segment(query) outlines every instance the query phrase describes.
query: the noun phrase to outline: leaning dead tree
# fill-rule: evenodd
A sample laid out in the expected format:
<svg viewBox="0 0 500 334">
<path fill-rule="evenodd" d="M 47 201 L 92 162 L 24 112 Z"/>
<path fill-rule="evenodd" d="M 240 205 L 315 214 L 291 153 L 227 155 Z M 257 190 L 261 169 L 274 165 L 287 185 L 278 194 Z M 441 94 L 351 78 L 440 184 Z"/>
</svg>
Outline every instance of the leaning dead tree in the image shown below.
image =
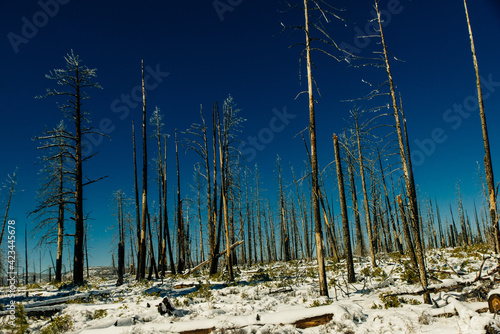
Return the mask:
<svg viewBox="0 0 500 334">
<path fill-rule="evenodd" d="M 480 78 L 474 42 L 468 11 L 466 0 L 464 0 L 464 5 L 468 28 L 472 55 L 476 78 L 476 84 L 478 96 L 479 113 L 480 115 L 483 139 L 483 143 L 485 152 L 484 161 L 485 167 L 486 181 L 488 193 L 488 202 L 491 221 L 494 230 L 495 250 L 497 254 L 500 253 L 500 233 L 498 224 L 497 205 L 496 201 L 497 193 L 495 189 L 495 185 L 492 164 L 489 139 L 486 118 L 484 108 L 483 98 Z"/>
<path fill-rule="evenodd" d="M 55 89 L 52 90 L 48 89 L 46 94 L 41 97 L 50 97 L 55 96 L 62 97 L 66 99 L 63 104 L 59 107 L 63 112 L 74 124 L 74 132 L 66 131 L 63 136 L 70 142 L 70 158 L 74 164 L 74 197 L 75 205 L 74 218 L 75 224 L 74 263 L 73 280 L 75 284 L 83 284 L 84 280 L 84 236 L 85 232 L 83 202 L 83 187 L 102 179 L 90 180 L 84 183 L 83 163 L 96 154 L 94 153 L 84 156 L 83 149 L 87 149 L 84 142 L 84 136 L 90 135 L 107 136 L 97 132 L 92 128 L 87 125 L 89 122 L 88 113 L 82 109 L 82 102 L 90 97 L 87 93 L 88 88 L 102 88 L 94 80 L 96 76 L 96 69 L 90 69 L 82 64 L 82 60 L 72 51 L 65 56 L 66 69 L 53 69 L 45 78 L 57 81 L 55 82 L 68 90 L 62 91 Z M 45 137 L 42 139 L 50 139 L 50 137 Z"/>
</svg>

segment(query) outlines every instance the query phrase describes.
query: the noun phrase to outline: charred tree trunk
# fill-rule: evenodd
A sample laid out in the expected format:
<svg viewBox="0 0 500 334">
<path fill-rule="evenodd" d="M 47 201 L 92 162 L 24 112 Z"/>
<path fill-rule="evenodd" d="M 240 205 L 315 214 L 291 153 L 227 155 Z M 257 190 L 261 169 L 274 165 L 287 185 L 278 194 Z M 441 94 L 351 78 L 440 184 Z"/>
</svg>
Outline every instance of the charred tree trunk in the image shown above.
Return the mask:
<svg viewBox="0 0 500 334">
<path fill-rule="evenodd" d="M 140 246 L 138 266 L 138 270 L 137 279 L 140 280 L 145 279 L 146 267 L 146 259 L 147 247 L 146 243 L 147 223 L 148 212 L 147 195 L 147 185 L 148 181 L 147 176 L 147 153 L 146 112 L 146 96 L 144 80 L 144 71 L 143 62 L 141 62 L 142 74 L 142 82 L 143 104 L 143 122 L 142 126 L 143 140 L 143 159 L 142 182 L 142 206 L 141 225 Z"/>
<path fill-rule="evenodd" d="M 180 188 L 180 172 L 178 154 L 178 148 L 177 131 L 175 131 L 176 158 L 177 174 L 177 224 L 178 246 L 178 257 L 177 272 L 181 273 L 185 270 L 186 252 L 185 246 L 186 246 L 184 235 L 185 231 L 184 232 L 184 227 L 182 210 L 182 206 Z"/>
<path fill-rule="evenodd" d="M 340 153 L 338 139 L 334 133 L 333 137 L 335 156 L 337 175 L 339 191 L 339 198 L 341 206 L 342 223 L 343 227 L 343 233 L 344 245 L 346 261 L 348 282 L 353 284 L 356 280 L 355 277 L 353 257 L 352 253 L 348 219 L 346 199 L 344 187 L 344 182 L 342 169 L 340 157 Z"/>
</svg>

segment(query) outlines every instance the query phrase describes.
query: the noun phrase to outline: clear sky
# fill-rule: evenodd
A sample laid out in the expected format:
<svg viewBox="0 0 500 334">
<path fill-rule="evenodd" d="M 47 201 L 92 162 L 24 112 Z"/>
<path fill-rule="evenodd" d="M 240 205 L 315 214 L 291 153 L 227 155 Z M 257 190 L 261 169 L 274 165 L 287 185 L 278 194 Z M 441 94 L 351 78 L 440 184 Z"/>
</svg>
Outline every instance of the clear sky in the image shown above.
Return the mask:
<svg viewBox="0 0 500 334">
<path fill-rule="evenodd" d="M 184 130 L 193 122 L 199 122 L 199 107 L 203 104 L 207 118 L 213 100 L 221 102 L 231 93 L 247 121 L 241 134 L 248 157 L 252 156 L 249 136 L 257 136 L 264 128 L 279 128 L 256 153 L 251 165 L 259 163 L 266 196 L 274 201 L 276 184 L 275 169 L 276 153 L 282 157 L 286 177 L 290 183 L 289 162 L 299 172 L 304 170 L 305 153 L 300 137 L 293 137 L 309 124 L 306 95 L 295 98 L 306 86 L 305 75 L 301 80 L 299 61 L 300 47 L 288 47 L 304 40 L 302 33 L 289 31 L 281 33 L 282 25 L 300 25 L 304 16 L 299 12 L 282 12 L 286 7 L 282 1 L 244 0 L 161 1 L 23 0 L 3 2 L 0 17 L 0 124 L 1 180 L 18 167 L 18 187 L 9 214 L 21 227 L 30 222 L 26 214 L 36 206 L 35 197 L 38 184 L 37 145 L 31 138 L 42 133 L 45 126 L 54 127 L 63 118 L 54 98 L 39 100 L 33 98 L 49 88 L 55 88 L 54 83 L 44 77 L 51 69 L 64 67 L 63 56 L 73 49 L 89 67 L 98 69 L 98 81 L 104 89 L 90 91 L 91 99 L 84 105 L 92 114 L 93 125 L 98 128 L 105 122 L 111 138 L 91 144 L 100 155 L 88 163 L 85 173 L 91 178 L 109 175 L 106 179 L 85 189 L 85 210 L 92 213 L 90 244 L 91 265 L 109 264 L 114 220 L 110 194 L 119 189 L 133 195 L 131 152 L 131 121 L 140 124 L 142 109 L 134 98 L 140 81 L 140 62 L 143 58 L 149 76 L 148 113 L 157 105 L 165 116 L 165 131 L 172 135 L 175 129 Z M 403 96 L 411 145 L 414 154 L 415 176 L 420 192 L 436 198 L 443 208 L 456 200 L 456 183 L 459 179 L 466 204 L 482 201 L 477 175 L 477 161 L 482 167 L 483 149 L 479 116 L 474 102 L 475 80 L 467 29 L 462 1 L 400 0 L 382 1 L 379 6 L 388 13 L 385 30 L 388 46 L 392 54 L 404 62 L 393 62 L 394 79 Z M 375 76 L 371 70 L 356 69 L 343 62 L 339 63 L 318 53 L 314 55 L 316 68 L 315 76 L 322 95 L 317 106 L 319 161 L 323 167 L 333 160 L 332 132 L 343 132 L 352 104 L 340 101 L 362 96 L 370 90 L 361 79 L 385 80 L 382 71 Z M 468 3 L 481 75 L 484 79 L 485 107 L 489 126 L 494 170 L 500 182 L 500 114 L 500 67 L 498 63 L 500 27 L 500 5 L 497 0 L 479 0 Z M 356 36 L 369 30 L 368 20 L 372 18 L 372 1 L 331 0 L 331 4 L 346 11 L 341 14 L 348 22 L 333 22 L 326 27 L 340 45 L 355 47 L 364 55 L 374 45 L 365 46 Z M 187 196 L 196 157 L 191 153 L 181 153 L 183 191 Z M 169 141 L 169 197 L 174 197 L 174 145 Z M 157 151 L 152 139 L 149 143 L 151 158 Z M 217 10 L 213 4 L 227 7 Z M 332 188 L 333 200 L 338 191 Z M 282 123 L 274 121 L 278 114 Z M 335 184 L 333 177 L 327 184 Z M 157 197 L 153 189 L 149 195 Z"/>
</svg>

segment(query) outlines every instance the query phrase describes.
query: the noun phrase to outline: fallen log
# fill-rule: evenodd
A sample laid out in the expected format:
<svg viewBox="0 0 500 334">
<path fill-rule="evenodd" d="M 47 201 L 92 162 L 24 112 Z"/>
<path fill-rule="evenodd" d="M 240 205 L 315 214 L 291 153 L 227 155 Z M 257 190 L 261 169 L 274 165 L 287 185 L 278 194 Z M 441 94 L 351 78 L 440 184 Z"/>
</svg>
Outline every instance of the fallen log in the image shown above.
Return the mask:
<svg viewBox="0 0 500 334">
<path fill-rule="evenodd" d="M 182 276 L 186 277 L 190 274 L 196 271 L 204 266 L 210 262 L 210 259 L 207 260 L 201 263 L 192 269 L 189 270 Z M 240 245 L 245 241 L 241 240 L 237 242 L 230 246 L 230 250 L 231 250 Z M 216 259 L 217 258 L 225 254 L 227 250 L 225 250 L 216 255 Z"/>
<path fill-rule="evenodd" d="M 26 316 L 31 317 L 39 317 L 44 316 L 49 317 L 55 314 L 60 312 L 68 306 L 64 305 L 41 306 L 37 307 L 32 307 L 26 308 L 24 309 Z M 3 316 L 10 314 L 9 313 L 8 309 L 7 311 L 0 311 L 0 317 Z"/>
<path fill-rule="evenodd" d="M 332 321 L 334 315 L 338 317 L 348 312 L 346 307 L 341 305 L 328 305 L 315 308 L 305 309 L 300 309 L 289 311 L 270 313 L 260 313 L 253 316 L 225 316 L 221 319 L 211 319 L 198 321 L 182 322 L 175 322 L 162 327 L 163 330 L 183 334 L 207 334 L 217 330 L 225 332 L 238 332 L 244 330 L 248 330 L 250 327 L 271 325 L 278 326 L 292 325 L 299 329 L 303 329 L 310 328 L 326 324 Z"/>
<path fill-rule="evenodd" d="M 330 314 L 326 314 L 312 317 L 304 319 L 299 320 L 292 324 L 294 325 L 298 328 L 303 329 L 314 327 L 326 324 L 330 322 L 333 318 L 333 314 L 328 313 Z"/>
</svg>

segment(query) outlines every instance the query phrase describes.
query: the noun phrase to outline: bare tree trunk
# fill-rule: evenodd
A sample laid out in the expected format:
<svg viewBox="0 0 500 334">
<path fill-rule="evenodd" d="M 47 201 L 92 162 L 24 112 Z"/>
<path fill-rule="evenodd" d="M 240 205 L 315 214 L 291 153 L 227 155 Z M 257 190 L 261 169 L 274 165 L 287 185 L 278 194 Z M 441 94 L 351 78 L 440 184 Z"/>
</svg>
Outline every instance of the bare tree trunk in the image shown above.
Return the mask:
<svg viewBox="0 0 500 334">
<path fill-rule="evenodd" d="M 73 280 L 76 285 L 82 285 L 84 281 L 83 273 L 84 265 L 84 253 L 83 249 L 84 235 L 83 199 L 83 180 L 82 153 L 82 135 L 81 122 L 82 118 L 81 111 L 81 105 L 80 86 L 76 85 L 75 118 L 75 137 L 76 141 L 75 160 L 75 236 L 74 255 L 73 276 Z M 75 75 L 77 82 L 80 82 L 80 76 L 77 68 Z"/>
<path fill-rule="evenodd" d="M 307 261 L 310 261 L 311 256 L 309 243 L 308 232 L 307 219 L 305 210 L 302 203 L 298 187 L 298 183 L 295 175 L 293 167 L 291 169 L 294 181 L 297 196 L 297 200 L 299 204 L 299 208 L 300 212 L 303 231 L 304 236 L 305 248 L 305 254 Z"/>
<path fill-rule="evenodd" d="M 321 296 L 328 296 L 328 290 L 324 257 L 323 244 L 323 238 L 319 203 L 320 193 L 318 177 L 318 167 L 316 141 L 316 131 L 315 114 L 313 90 L 312 75 L 311 44 L 310 43 L 311 39 L 309 33 L 309 23 L 308 0 L 304 0 L 305 27 L 306 47 L 306 53 L 308 84 L 309 106 L 309 128 L 310 134 L 311 156 L 312 183 L 313 201 L 313 209 L 315 225 L 315 232 L 316 250 L 318 263 L 319 279 L 319 291 Z"/>
<path fill-rule="evenodd" d="M 138 180 L 137 166 L 136 157 L 136 148 L 135 135 L 134 124 L 132 121 L 133 153 L 134 177 L 135 202 L 136 216 L 136 220 L 137 256 L 137 262 L 136 279 L 141 279 L 139 275 L 140 275 L 142 257 L 141 234 L 142 229 L 141 228 L 141 220 L 139 199 Z"/>
<path fill-rule="evenodd" d="M 291 260 L 290 248 L 289 237 L 285 216 L 285 206 L 283 194 L 282 183 L 281 173 L 280 160 L 279 156 L 277 160 L 278 170 L 279 183 L 280 199 L 280 213 L 281 227 L 282 245 L 284 260 L 286 262 Z"/>
<path fill-rule="evenodd" d="M 341 163 L 340 156 L 340 152 L 338 140 L 337 136 L 334 133 L 333 137 L 335 156 L 337 175 L 339 191 L 339 198 L 341 206 L 341 210 L 343 230 L 343 235 L 345 252 L 347 271 L 348 282 L 353 284 L 356 280 L 355 277 L 353 257 L 352 253 L 348 219 L 346 199 L 344 186 L 344 182 Z"/>
<path fill-rule="evenodd" d="M 232 263 L 230 243 L 229 218 L 228 207 L 228 163 L 229 165 L 228 157 L 228 153 L 226 149 L 226 144 L 228 139 L 227 136 L 226 126 L 224 126 L 224 136 L 222 136 L 221 130 L 220 118 L 218 118 L 217 129 L 218 127 L 219 141 L 219 160 L 220 164 L 221 186 L 222 201 L 224 224 L 225 229 L 226 245 L 226 252 L 228 275 L 228 280 L 233 282 L 234 278 Z M 223 115 L 223 119 L 224 125 L 226 122 L 226 116 L 228 111 L 226 110 L 227 106 L 224 106 Z"/>
<path fill-rule="evenodd" d="M 123 196 L 121 192 L 122 191 L 118 191 L 116 201 L 117 199 L 117 213 L 119 232 L 118 256 L 118 275 L 117 286 L 123 285 L 124 280 L 125 266 L 125 260 L 124 237 L 125 239 L 124 230 L 123 206 Z"/>
<path fill-rule="evenodd" d="M 156 264 L 156 262 L 154 252 L 153 241 L 153 237 L 151 229 L 151 221 L 149 213 L 148 214 L 148 221 L 149 247 L 149 263 L 150 263 L 148 276 L 148 280 L 151 280 L 153 272 L 154 272 L 156 280 L 157 279 L 159 279 L 158 270 Z M 156 216 L 154 216 L 154 221 L 156 221 Z"/>
<path fill-rule="evenodd" d="M 248 175 L 246 170 L 245 173 L 246 195 L 246 207 L 247 227 L 248 249 L 248 264 L 251 265 L 252 263 L 252 246 L 253 248 L 252 239 L 252 222 L 250 206 L 250 197 L 248 187 L 249 183 L 248 182 Z"/>
<path fill-rule="evenodd" d="M 358 148 L 358 154 L 360 169 L 364 202 L 364 207 L 366 219 L 368 235 L 369 247 L 371 263 L 374 268 L 378 265 L 376 263 L 375 252 L 375 248 L 373 232 L 372 224 L 369 207 L 368 200 L 368 196 L 366 186 L 365 176 L 364 169 L 363 157 L 361 149 L 360 134 L 357 115 L 358 114 L 354 113 L 355 121 L 357 142 Z"/>
<path fill-rule="evenodd" d="M 494 231 L 495 241 L 495 252 L 500 254 L 500 233 L 498 224 L 497 209 L 497 205 L 496 201 L 497 193 L 495 190 L 495 185 L 492 164 L 489 139 L 486 118 L 484 109 L 483 98 L 480 79 L 478 65 L 472 31 L 470 23 L 466 0 L 464 0 L 464 5 L 467 21 L 474 67 L 476 76 L 476 84 L 478 95 L 478 101 L 482 130 L 485 154 L 484 158 L 486 179 L 488 194 L 490 216 Z"/>
<path fill-rule="evenodd" d="M 363 236 L 361 225 L 360 216 L 358 206 L 356 186 L 354 176 L 354 169 L 351 156 L 351 152 L 347 152 L 346 157 L 347 155 L 347 164 L 349 177 L 350 181 L 351 195 L 353 206 L 353 213 L 355 221 L 356 245 L 356 253 L 361 256 L 366 256 L 366 251 Z M 346 147 L 347 145 L 347 135 L 346 138 Z"/>
<path fill-rule="evenodd" d="M 385 180 L 384 170 L 382 165 L 380 152 L 377 146 L 377 149 L 379 165 L 381 172 L 381 176 L 384 190 L 384 194 L 387 207 L 388 211 L 388 215 L 391 222 L 392 227 L 396 246 L 400 254 L 403 254 L 403 250 L 395 223 L 391 205 L 389 197 Z"/>
<path fill-rule="evenodd" d="M 407 250 L 410 256 L 410 261 L 415 269 L 417 269 L 418 265 L 411 236 L 410 230 L 407 221 L 406 216 L 406 212 L 405 212 L 402 200 L 401 195 L 398 195 L 398 202 L 401 218 L 402 221 L 404 234 L 407 247 Z"/>
<path fill-rule="evenodd" d="M 398 108 L 393 80 L 389 63 L 389 59 L 385 41 L 380 13 L 378 9 L 378 3 L 375 2 L 376 9 L 379 26 L 380 34 L 384 55 L 386 69 L 388 77 L 393 108 L 399 145 L 399 149 L 401 158 L 403 171 L 410 210 L 410 216 L 415 240 L 417 261 L 419 266 L 420 280 L 424 289 L 426 289 L 428 284 L 427 281 L 422 242 L 420 230 L 419 212 L 418 207 L 417 198 L 411 162 L 411 155 L 407 144 L 407 151 L 405 154 L 405 147 L 404 147 Z M 427 305 L 431 303 L 430 297 L 427 292 L 424 296 L 424 301 Z M 405 128 L 405 134 L 407 134 L 406 127 L 406 122 L 404 122 Z"/>
<path fill-rule="evenodd" d="M 65 205 L 64 194 L 64 179 L 63 160 L 64 162 L 63 153 L 63 149 L 61 146 L 60 151 L 60 156 L 58 160 L 59 166 L 59 176 L 60 178 L 58 187 L 59 192 L 58 201 L 58 227 L 57 246 L 56 271 L 55 275 L 56 277 L 56 282 L 62 282 L 62 267 L 63 255 L 64 233 Z"/>
<path fill-rule="evenodd" d="M 185 270 L 186 252 L 185 248 L 186 244 L 184 234 L 185 233 L 184 228 L 181 197 L 180 190 L 180 172 L 178 154 L 178 148 L 177 131 L 175 131 L 176 158 L 177 174 L 177 224 L 178 246 L 178 257 L 177 272 L 181 273 Z"/>
<path fill-rule="evenodd" d="M 212 136 L 213 152 L 213 199 L 211 211 L 212 211 L 212 221 L 214 232 L 214 237 L 210 245 L 210 254 L 211 258 L 210 267 L 210 275 L 214 275 L 217 271 L 218 263 L 218 257 L 216 256 L 218 253 L 219 235 L 218 231 L 221 227 L 217 228 L 217 177 L 217 155 L 216 144 L 217 142 L 216 137 L 217 133 L 216 128 L 216 120 L 219 116 L 218 104 L 215 102 L 212 107 L 212 130 L 213 138 Z"/>
<path fill-rule="evenodd" d="M 143 104 L 143 122 L 142 126 L 143 140 L 143 161 L 142 184 L 142 207 L 141 226 L 140 245 L 138 269 L 137 279 L 140 280 L 145 279 L 146 265 L 146 255 L 147 251 L 146 244 L 147 222 L 148 213 L 147 196 L 147 181 L 148 183 L 147 174 L 147 153 L 146 112 L 146 96 L 144 82 L 144 68 L 143 63 L 141 60 L 142 80 Z"/>
<path fill-rule="evenodd" d="M 256 191 L 257 201 L 256 205 L 257 209 L 257 217 L 258 237 L 259 241 L 260 257 L 260 262 L 263 262 L 263 248 L 262 239 L 261 218 L 260 198 L 259 183 L 259 176 L 257 164 L 255 166 L 256 187 Z"/>
</svg>

